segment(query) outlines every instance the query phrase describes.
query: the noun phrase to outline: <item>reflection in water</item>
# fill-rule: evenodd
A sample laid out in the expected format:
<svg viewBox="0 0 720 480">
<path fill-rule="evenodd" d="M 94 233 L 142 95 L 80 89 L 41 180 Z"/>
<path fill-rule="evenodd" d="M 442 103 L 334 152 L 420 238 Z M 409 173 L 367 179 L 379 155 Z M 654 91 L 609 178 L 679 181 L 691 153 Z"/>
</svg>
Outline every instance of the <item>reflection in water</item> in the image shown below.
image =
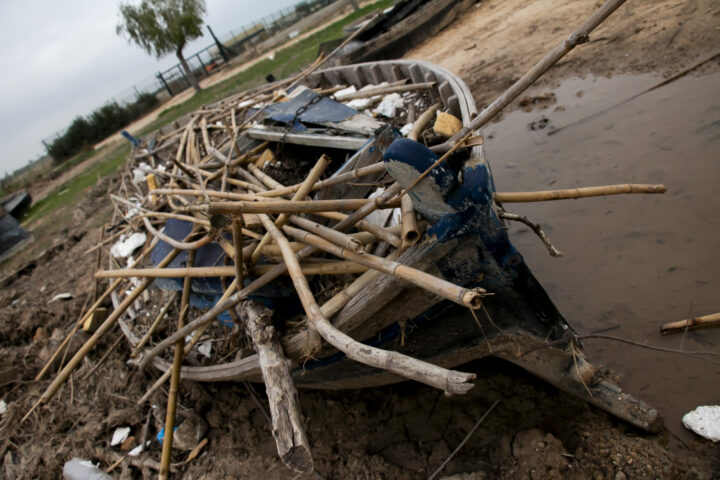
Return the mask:
<svg viewBox="0 0 720 480">
<path fill-rule="evenodd" d="M 551 258 L 539 240 L 524 226 L 512 225 L 510 237 L 563 315 L 581 334 L 599 331 L 663 347 L 720 351 L 720 329 L 690 332 L 686 335 L 660 337 L 659 326 L 667 322 L 720 311 L 720 78 L 720 72 L 697 77 L 686 77 L 623 104 L 624 100 L 662 80 L 650 75 L 568 80 L 553 91 L 557 103 L 543 108 L 542 103 L 532 111 L 514 111 L 484 129 L 486 150 L 498 191 L 537 190 L 623 183 L 663 183 L 669 188 L 665 195 L 621 196 L 529 204 L 506 204 L 506 208 L 540 223 L 565 257 Z M 660 410 L 672 432 L 690 438 L 681 426 L 680 417 L 697 406 L 720 402 L 720 366 L 685 356 L 657 352 L 602 340 L 587 340 L 584 350 L 590 359 L 621 374 L 621 386 Z M 565 126 L 552 136 L 547 132 Z"/>
</svg>

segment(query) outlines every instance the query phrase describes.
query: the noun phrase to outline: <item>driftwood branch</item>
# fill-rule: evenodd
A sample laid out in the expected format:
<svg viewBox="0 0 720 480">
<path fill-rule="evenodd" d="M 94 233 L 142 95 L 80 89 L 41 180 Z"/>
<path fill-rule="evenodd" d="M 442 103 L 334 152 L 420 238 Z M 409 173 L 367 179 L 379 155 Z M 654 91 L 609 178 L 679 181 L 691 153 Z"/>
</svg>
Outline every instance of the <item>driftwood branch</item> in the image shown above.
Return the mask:
<svg viewBox="0 0 720 480">
<path fill-rule="evenodd" d="M 273 429 L 272 431 L 280 458 L 287 467 L 298 472 L 312 472 L 313 462 L 308 441 L 303 426 L 297 391 L 291 376 L 291 364 L 284 354 L 276 331 L 271 322 L 272 312 L 256 301 L 244 301 L 237 310 L 245 325 L 245 329 L 251 338 L 256 349 L 269 403 Z"/>
<path fill-rule="evenodd" d="M 500 209 L 499 216 L 504 219 L 521 222 L 530 228 L 541 240 L 548 250 L 551 256 L 555 257 L 559 257 L 563 255 L 552 243 L 542 229 L 540 225 L 529 220 L 526 216 L 510 213 Z"/>
</svg>

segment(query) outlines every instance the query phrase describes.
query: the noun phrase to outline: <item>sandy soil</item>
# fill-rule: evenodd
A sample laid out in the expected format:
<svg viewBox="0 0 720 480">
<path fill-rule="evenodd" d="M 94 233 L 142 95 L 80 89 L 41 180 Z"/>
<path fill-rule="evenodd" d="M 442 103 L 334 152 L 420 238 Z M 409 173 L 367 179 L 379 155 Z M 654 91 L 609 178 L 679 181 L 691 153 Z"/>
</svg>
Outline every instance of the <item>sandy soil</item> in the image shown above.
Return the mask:
<svg viewBox="0 0 720 480">
<path fill-rule="evenodd" d="M 317 472 L 301 478 L 427 478 L 460 442 L 494 401 L 501 401 L 439 477 L 451 479 L 544 479 L 717 478 L 720 466 L 717 448 L 695 437 L 676 438 L 671 429 L 655 436 L 638 431 L 566 395 L 511 365 L 488 359 L 464 366 L 462 370 L 478 372 L 477 387 L 466 397 L 443 398 L 437 391 L 410 383 L 363 391 L 324 392 L 302 391 L 300 396 Z M 134 403 L 155 380 L 156 372 L 140 372 L 124 364 L 129 352 L 121 342 L 97 371 L 89 375 L 120 333 L 109 334 L 86 359 L 56 399 L 38 410 L 22 426 L 18 421 L 49 383 L 31 381 L 78 317 L 84 300 L 93 287 L 94 256 L 84 254 L 97 240 L 92 226 L 109 214 L 100 199 L 113 183 L 109 178 L 92 189 L 67 228 L 68 238 L 0 287 L 0 397 L 9 405 L 0 422 L 0 478 L 59 478 L 63 463 L 74 456 L 92 459 L 106 468 L 121 456 L 122 448 L 108 445 L 115 427 L 129 426 L 137 444 L 147 417 L 153 434 L 160 428 L 161 406 L 149 417 L 148 408 Z M 479 105 L 489 102 L 593 9 L 598 2 L 492 0 L 481 3 L 460 20 L 407 56 L 439 62 L 459 74 L 470 85 Z M 586 45 L 549 73 L 536 90 L 539 94 L 575 75 L 655 72 L 668 75 L 720 45 L 720 6 L 709 1 L 677 2 L 634 1 L 623 7 Z M 183 467 L 187 452 L 175 452 L 173 459 L 180 473 L 177 478 L 300 478 L 285 469 L 277 459 L 268 423 L 245 385 L 182 383 L 179 412 L 195 411 L 208 423 L 208 444 L 199 456 Z M 542 165 L 528 177 L 516 177 L 510 154 L 522 159 L 522 148 L 538 136 L 519 142 L 488 130 L 488 153 L 504 159 L 493 165 L 497 181 L 520 184 L 537 177 Z M 596 282 L 586 297 L 576 298 L 567 290 L 568 270 L 578 272 L 566 263 L 559 278 L 553 275 L 553 266 L 542 267 L 539 275 L 554 298 L 561 294 L 561 310 L 582 308 L 583 300 L 607 285 Z M 549 232 L 568 252 L 597 235 L 593 229 L 573 238 L 566 230 Z M 112 473 L 119 478 L 150 478 L 156 474 L 149 465 L 134 468 L 126 459 Z M 541 111 L 548 117 L 555 106 L 573 107 L 559 92 L 558 101 Z M 154 441 L 142 458 L 159 460 L 160 445 Z M 49 299 L 62 292 L 73 293 L 74 299 L 47 303 Z M 88 337 L 80 333 L 71 344 L 68 356 Z M 163 406 L 166 392 L 160 391 L 150 400 Z M 536 243 L 527 234 L 522 251 Z M 505 116 L 522 127 L 527 119 Z M 542 263 L 526 252 L 531 266 Z M 706 67 L 705 71 L 719 71 L 718 63 Z M 583 284 L 585 273 L 570 283 Z M 701 335 L 688 341 L 707 343 Z M 571 260 L 582 257 L 581 252 L 566 256 Z M 566 141 L 572 142 L 573 132 L 568 128 Z M 570 90 L 578 98 L 576 84 Z M 264 400 L 261 385 L 255 387 Z M 513 154 L 511 143 L 520 145 Z M 556 153 L 550 147 L 543 155 Z M 535 212 L 541 220 L 546 212 Z"/>
</svg>

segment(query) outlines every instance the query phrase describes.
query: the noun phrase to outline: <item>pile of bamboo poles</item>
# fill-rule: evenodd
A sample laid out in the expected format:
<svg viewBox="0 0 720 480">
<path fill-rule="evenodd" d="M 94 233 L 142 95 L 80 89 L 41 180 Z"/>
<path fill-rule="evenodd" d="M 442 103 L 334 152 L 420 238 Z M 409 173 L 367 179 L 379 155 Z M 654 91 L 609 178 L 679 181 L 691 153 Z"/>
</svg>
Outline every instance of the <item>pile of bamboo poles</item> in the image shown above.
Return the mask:
<svg viewBox="0 0 720 480">
<path fill-rule="evenodd" d="M 255 351 L 270 403 L 273 431 L 280 456 L 288 467 L 304 473 L 313 469 L 289 366 L 322 352 L 340 351 L 355 361 L 430 385 L 449 394 L 462 394 L 472 388 L 475 375 L 447 369 L 402 354 L 363 345 L 332 322 L 333 317 L 383 275 L 391 275 L 428 292 L 433 298 L 446 299 L 471 309 L 482 308 L 483 289 L 468 289 L 399 262 L 404 251 L 421 246 L 429 223 L 415 212 L 409 192 L 454 151 L 475 145 L 476 131 L 529 85 L 531 79 L 511 88 L 445 145 L 446 153 L 404 190 L 387 174 L 383 161 L 331 176 L 331 157 L 321 154 L 295 184 L 285 185 L 269 172 L 267 159 L 284 162 L 282 138 L 279 143 L 245 141 L 247 130 L 261 115 L 263 105 L 286 101 L 289 88 L 298 85 L 323 62 L 320 58 L 299 75 L 264 88 L 238 94 L 195 112 L 170 132 L 155 137 L 145 150 L 134 149 L 117 191 L 111 195 L 115 213 L 106 237 L 96 247 L 101 255 L 112 244 L 135 234 L 145 234 L 145 243 L 129 256 L 106 255 L 110 267 L 96 273 L 97 279 L 114 279 L 75 326 L 68 338 L 83 325 L 87 327 L 101 305 L 112 297 L 114 308 L 79 351 L 69 360 L 34 406 L 48 402 L 99 341 L 119 323 L 132 345 L 131 359 L 141 368 L 156 365 L 161 355 L 173 361 L 139 402 L 144 402 L 170 378 L 161 478 L 167 477 L 181 365 L 205 343 L 220 340 L 212 334 L 224 335 L 225 345 L 237 345 L 238 331 L 245 331 L 247 344 Z M 501 204 L 629 193 L 664 193 L 665 187 L 656 185 L 617 185 L 557 191 L 494 193 L 498 218 L 524 222 L 538 234 L 553 255 L 560 255 L 539 226 L 520 216 L 506 212 Z M 271 312 L 250 297 L 285 274 L 289 275 L 301 308 L 299 322 L 285 317 L 285 338 L 280 338 Z M 192 306 L 194 278 L 221 278 L 222 293 L 212 307 L 202 312 Z M 365 198 L 315 199 L 316 192 L 345 183 L 360 183 L 369 175 L 376 179 Z M 439 105 L 434 105 L 416 118 L 407 136 L 416 141 L 429 126 Z M 164 297 L 148 289 L 160 278 L 182 279 L 181 293 Z M 623 1 L 611 0 L 581 32 L 585 36 Z M 215 245 L 223 252 L 212 265 L 195 266 L 203 251 Z M 397 225 L 369 221 L 371 213 L 389 209 L 396 211 Z M 162 230 L 169 221 L 187 223 L 185 238 L 175 238 Z M 228 311 L 236 328 L 218 328 L 215 318 Z M 36 378 L 41 380 L 62 350 L 63 344 Z M 410 90 L 431 89 L 432 83 L 406 87 Z M 161 245 L 166 253 L 149 265 L 152 250 L 158 258 Z M 315 90 L 324 95 L 338 90 L 341 86 Z M 551 58 L 554 63 L 571 47 Z M 179 257 L 182 265 L 172 264 Z"/>
</svg>

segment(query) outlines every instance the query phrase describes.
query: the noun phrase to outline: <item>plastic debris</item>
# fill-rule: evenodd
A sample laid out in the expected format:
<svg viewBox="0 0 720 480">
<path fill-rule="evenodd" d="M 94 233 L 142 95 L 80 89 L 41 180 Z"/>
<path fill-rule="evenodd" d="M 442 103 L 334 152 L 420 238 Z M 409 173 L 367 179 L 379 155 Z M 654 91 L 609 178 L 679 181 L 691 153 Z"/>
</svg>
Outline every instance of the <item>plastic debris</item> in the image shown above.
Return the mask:
<svg viewBox="0 0 720 480">
<path fill-rule="evenodd" d="M 141 444 L 129 451 L 127 455 L 133 457 L 138 455 L 144 450 L 144 446 L 145 445 Z"/>
<path fill-rule="evenodd" d="M 212 346 L 212 342 L 208 341 L 203 343 L 198 346 L 198 352 L 202 355 L 207 358 L 211 357 Z"/>
<path fill-rule="evenodd" d="M 412 123 L 407 123 L 409 124 L 405 124 L 400 130 L 400 132 L 405 138 L 409 134 L 412 129 L 413 125 Z"/>
<path fill-rule="evenodd" d="M 71 299 L 74 298 L 72 294 L 68 293 L 61 293 L 56 295 L 47 303 L 52 303 L 58 300 L 62 300 L 66 301 Z"/>
<path fill-rule="evenodd" d="M 128 257 L 138 248 L 145 244 L 147 237 L 145 233 L 137 232 L 126 238 L 121 237 L 121 239 L 111 247 L 110 253 L 116 258 L 124 258 Z"/>
<path fill-rule="evenodd" d="M 66 480 L 112 480 L 112 477 L 106 474 L 90 461 L 78 458 L 73 458 L 63 465 L 63 478 Z"/>
<path fill-rule="evenodd" d="M 700 406 L 683 416 L 682 421 L 683 425 L 690 430 L 706 439 L 716 442 L 720 442 L 720 405 L 712 406 Z"/>
<path fill-rule="evenodd" d="M 357 91 L 356 87 L 353 85 L 350 86 L 339 90 L 334 93 L 335 96 L 338 97 L 349 94 L 356 93 Z"/>
<path fill-rule="evenodd" d="M 114 446 L 121 444 L 128 438 L 130 431 L 130 427 L 118 427 L 114 432 L 110 444 Z"/>
<path fill-rule="evenodd" d="M 401 96 L 395 92 L 384 97 L 380 103 L 374 110 L 375 113 L 382 115 L 388 118 L 393 118 L 396 116 L 398 109 L 402 109 L 404 106 L 404 102 Z"/>
<path fill-rule="evenodd" d="M 2 417 L 7 411 L 7 404 L 4 400 L 0 400 L 0 417 Z"/>
</svg>

